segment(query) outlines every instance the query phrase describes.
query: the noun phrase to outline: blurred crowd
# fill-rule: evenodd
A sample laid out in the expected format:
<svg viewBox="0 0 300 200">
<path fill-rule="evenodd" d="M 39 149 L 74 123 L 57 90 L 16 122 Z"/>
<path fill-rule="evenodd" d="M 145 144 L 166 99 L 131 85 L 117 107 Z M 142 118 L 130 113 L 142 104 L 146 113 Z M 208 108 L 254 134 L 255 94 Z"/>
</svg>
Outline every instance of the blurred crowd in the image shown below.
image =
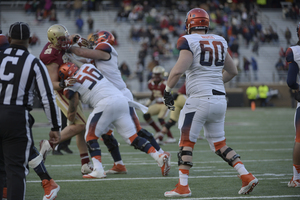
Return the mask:
<svg viewBox="0 0 300 200">
<path fill-rule="evenodd" d="M 200 7 L 204 9 L 209 13 L 211 21 L 209 33 L 217 34 L 222 36 L 227 40 L 229 47 L 229 52 L 235 61 L 238 69 L 246 78 L 250 70 L 248 66 L 252 65 L 252 71 L 255 72 L 258 67 L 255 61 L 259 55 L 260 46 L 267 44 L 274 45 L 279 45 L 279 37 L 277 32 L 272 26 L 264 27 L 258 17 L 259 8 L 255 0 L 245 1 L 237 1 L 233 0 L 231 4 L 224 0 L 201 1 L 189 0 L 182 1 L 174 0 L 113 0 L 113 6 L 119 10 L 114 19 L 115 23 L 127 23 L 130 27 L 130 42 L 141 44 L 137 55 L 136 70 L 129 73 L 128 70 L 132 69 L 132 65 L 122 73 L 125 80 L 135 77 L 142 83 L 150 79 L 152 70 L 156 66 L 164 63 L 165 60 L 176 58 L 179 52 L 176 47 L 176 42 L 179 37 L 185 33 L 185 25 L 184 21 L 186 12 L 195 7 Z M 94 29 L 94 20 L 88 13 L 88 18 L 85 22 L 81 16 L 83 11 L 89 12 L 97 10 L 100 0 L 67 0 L 64 6 L 65 17 L 69 18 L 76 19 L 75 23 L 78 33 L 82 33 L 84 26 L 88 28 L 88 33 L 99 31 Z M 55 0 L 34 0 L 26 2 L 25 9 L 25 13 L 35 13 L 37 22 L 53 21 L 55 23 L 59 23 L 56 13 L 57 11 Z M 288 19 L 295 20 L 299 20 L 299 8 L 295 3 L 290 6 L 283 9 L 284 17 Z M 241 45 L 247 48 L 251 48 L 253 55 L 240 55 L 239 49 Z M 281 61 L 285 67 L 275 67 L 280 75 L 286 73 L 286 64 L 284 58 L 280 56 Z M 284 34 L 287 41 L 287 48 L 291 43 L 291 33 L 288 27 Z M 120 69 L 124 69 L 124 63 L 120 63 Z M 254 73 L 254 82 L 258 80 Z M 117 39 L 117 34 L 111 30 L 114 34 Z M 240 78 L 237 76 L 236 81 L 238 82 Z M 284 80 L 284 75 L 279 77 Z M 285 52 L 286 48 L 280 51 Z M 118 45 L 118 40 L 116 40 L 116 45 Z M 149 55 L 150 59 L 147 59 Z"/>
</svg>

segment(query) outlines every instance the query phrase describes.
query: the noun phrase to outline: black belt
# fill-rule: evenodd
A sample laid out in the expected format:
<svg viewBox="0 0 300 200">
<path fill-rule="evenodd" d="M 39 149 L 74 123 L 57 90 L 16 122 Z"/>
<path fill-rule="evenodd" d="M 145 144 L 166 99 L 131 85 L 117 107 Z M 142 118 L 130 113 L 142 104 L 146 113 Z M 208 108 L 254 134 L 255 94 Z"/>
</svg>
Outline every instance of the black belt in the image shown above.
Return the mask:
<svg viewBox="0 0 300 200">
<path fill-rule="evenodd" d="M 226 93 L 222 92 L 212 89 L 212 94 L 215 95 L 226 95 L 224 94 Z"/>
</svg>

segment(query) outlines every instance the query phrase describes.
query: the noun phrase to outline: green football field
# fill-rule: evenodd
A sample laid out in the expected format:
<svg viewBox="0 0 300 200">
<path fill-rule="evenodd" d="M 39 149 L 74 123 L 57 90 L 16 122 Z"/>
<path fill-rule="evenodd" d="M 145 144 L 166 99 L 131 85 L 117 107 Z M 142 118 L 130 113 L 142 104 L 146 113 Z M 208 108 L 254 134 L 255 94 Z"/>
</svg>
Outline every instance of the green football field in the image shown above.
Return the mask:
<svg viewBox="0 0 300 200">
<path fill-rule="evenodd" d="M 250 195 L 239 195 L 238 192 L 242 184 L 236 171 L 226 163 L 210 149 L 206 140 L 198 140 L 193 153 L 193 160 L 194 166 L 190 169 L 189 184 L 193 195 L 189 199 L 207 200 L 214 199 L 276 199 L 281 200 L 286 199 L 293 200 L 300 199 L 300 188 L 288 188 L 287 183 L 292 177 L 292 151 L 295 136 L 293 122 L 295 109 L 290 108 L 257 108 L 254 112 L 247 108 L 229 108 L 226 115 L 225 132 L 228 145 L 239 153 L 244 164 L 248 171 L 258 177 L 259 183 Z M 120 144 L 121 155 L 129 174 L 115 175 L 109 175 L 104 179 L 83 179 L 80 171 L 81 167 L 79 154 L 76 144 L 76 139 L 73 137 L 70 148 L 75 152 L 70 155 L 65 154 L 60 156 L 49 154 L 45 163 L 48 171 L 53 179 L 61 186 L 57 199 L 62 200 L 74 200 L 123 199 L 127 200 L 156 199 L 169 199 L 164 197 L 164 192 L 175 188 L 178 181 L 177 153 L 179 148 L 177 143 L 164 145 L 161 147 L 172 154 L 172 166 L 169 176 L 162 177 L 160 169 L 152 157 L 130 146 L 116 133 L 115 135 Z M 36 109 L 31 112 L 36 121 L 33 130 L 35 144 L 38 148 L 40 139 L 48 139 L 49 128 L 45 115 L 42 110 Z M 26 200 L 37 200 L 43 198 L 43 189 L 39 178 L 31 168 L 27 180 Z M 102 162 L 106 171 L 113 166 L 113 161 L 105 145 L 100 140 L 100 146 L 102 150 Z M 171 130 L 178 142 L 179 132 L 176 125 Z M 152 128 L 144 123 L 143 117 L 139 113 L 142 126 L 152 132 Z M 87 116 L 90 110 L 85 110 Z"/>
</svg>

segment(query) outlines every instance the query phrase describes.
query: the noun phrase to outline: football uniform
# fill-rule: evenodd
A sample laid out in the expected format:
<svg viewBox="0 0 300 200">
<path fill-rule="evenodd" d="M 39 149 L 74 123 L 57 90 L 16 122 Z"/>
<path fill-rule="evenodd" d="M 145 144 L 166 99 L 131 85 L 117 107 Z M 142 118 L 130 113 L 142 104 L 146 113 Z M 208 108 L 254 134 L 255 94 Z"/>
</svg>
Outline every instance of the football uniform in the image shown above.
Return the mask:
<svg viewBox="0 0 300 200">
<path fill-rule="evenodd" d="M 136 132 L 134 124 L 131 119 L 128 107 L 128 99 L 123 95 L 121 91 L 117 88 L 101 74 L 101 73 L 94 65 L 88 64 L 83 64 L 74 76 L 78 81 L 72 86 L 64 88 L 64 94 L 69 100 L 75 92 L 78 92 L 80 96 L 82 102 L 90 105 L 93 109 L 87 120 L 85 137 L 87 142 L 92 138 L 99 137 L 103 134 L 106 134 L 107 130 L 112 123 L 115 126 L 118 132 L 128 144 L 131 144 L 129 138 L 135 134 Z"/>
<path fill-rule="evenodd" d="M 65 51 L 56 49 L 49 41 L 44 47 L 40 55 L 40 60 L 46 65 L 53 63 L 55 63 L 59 65 L 59 66 L 63 64 L 63 61 L 62 56 L 64 55 Z M 63 94 L 63 90 L 59 91 L 54 91 L 56 96 L 56 102 L 60 109 L 61 109 L 65 116 L 67 116 L 67 113 L 69 105 L 69 101 Z M 82 106 L 81 103 L 78 105 L 76 118 L 75 120 L 75 124 L 85 124 L 86 122 L 86 118 L 83 112 Z"/>
<path fill-rule="evenodd" d="M 133 96 L 130 90 L 126 87 L 126 83 L 123 81 L 121 73 L 118 67 L 118 54 L 116 50 L 115 50 L 113 46 L 106 42 L 104 42 L 97 44 L 97 46 L 93 49 L 97 50 L 101 50 L 110 54 L 110 56 L 111 56 L 109 60 L 95 60 L 95 65 L 100 72 L 117 88 L 122 92 L 125 97 L 132 101 L 133 100 Z M 136 127 L 137 131 L 141 130 L 141 127 L 136 113 L 134 109 L 130 108 L 131 117 Z"/>
<path fill-rule="evenodd" d="M 225 94 L 225 89 L 222 77 L 222 71 L 224 66 L 224 62 L 228 46 L 226 40 L 222 37 L 217 35 L 211 34 L 202 35 L 198 34 L 191 34 L 189 35 L 185 35 L 179 38 L 177 44 L 177 49 L 191 51 L 193 55 L 193 61 L 191 66 L 186 71 L 186 91 L 188 98 L 180 114 L 178 125 L 181 132 L 180 146 L 189 146 L 193 148 L 202 129 L 204 126 L 204 135 L 209 143 L 210 147 L 213 151 L 216 151 L 215 143 L 225 140 L 224 124 L 227 105 Z"/>
<path fill-rule="evenodd" d="M 152 116 L 157 115 L 159 119 L 160 118 L 165 118 L 165 117 L 168 113 L 168 109 L 164 104 L 163 100 L 163 96 L 164 90 L 166 86 L 166 82 L 167 81 L 163 80 L 157 84 L 156 85 L 153 79 L 150 79 L 148 82 L 148 88 L 152 93 L 152 97 L 154 97 L 154 101 L 155 103 L 149 106 L 148 110 L 147 114 L 148 113 Z"/>
<path fill-rule="evenodd" d="M 298 45 L 294 46 L 293 46 L 287 49 L 286 54 L 286 61 L 291 64 L 289 64 L 289 70 L 288 74 L 287 81 L 292 87 L 291 88 L 296 90 L 300 87 L 299 86 L 298 82 L 300 79 L 297 82 L 297 78 L 299 74 L 300 68 L 300 46 Z M 298 101 L 296 112 L 294 118 L 294 125 L 296 130 L 296 134 L 295 141 L 299 143 L 300 143 L 300 113 L 299 106 L 300 108 L 300 104 Z"/>
</svg>

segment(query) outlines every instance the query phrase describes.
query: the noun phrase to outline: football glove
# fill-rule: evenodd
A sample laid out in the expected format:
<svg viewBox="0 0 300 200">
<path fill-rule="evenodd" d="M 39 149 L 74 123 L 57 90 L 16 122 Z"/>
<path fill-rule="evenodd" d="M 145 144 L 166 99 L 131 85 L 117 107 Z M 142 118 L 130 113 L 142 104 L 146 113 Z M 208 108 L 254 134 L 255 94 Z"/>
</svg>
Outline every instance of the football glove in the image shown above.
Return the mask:
<svg viewBox="0 0 300 200">
<path fill-rule="evenodd" d="M 174 93 L 173 95 L 173 99 L 174 101 L 178 98 L 179 94 L 178 93 Z"/>
<path fill-rule="evenodd" d="M 65 80 L 64 81 L 65 87 L 73 86 L 77 81 L 77 80 L 78 79 L 69 77 Z"/>
<path fill-rule="evenodd" d="M 75 78 L 68 77 L 68 78 L 64 80 L 65 79 L 61 79 L 60 83 L 59 84 L 60 87 L 64 89 L 66 87 L 73 86 L 77 81 L 77 79 Z"/>
<path fill-rule="evenodd" d="M 81 37 L 80 35 L 76 35 L 73 39 L 73 42 L 78 44 L 79 48 L 80 47 L 84 46 L 82 47 L 88 47 L 89 45 L 88 39 L 87 41 L 86 39 Z"/>
<path fill-rule="evenodd" d="M 164 103 L 168 108 L 169 109 L 173 111 L 175 110 L 174 104 L 174 100 L 172 95 L 169 91 L 168 93 L 165 89 L 164 94 Z"/>
<path fill-rule="evenodd" d="M 299 103 L 300 101 L 300 91 L 298 91 L 294 93 L 294 97 L 296 101 L 297 100 Z"/>
</svg>

